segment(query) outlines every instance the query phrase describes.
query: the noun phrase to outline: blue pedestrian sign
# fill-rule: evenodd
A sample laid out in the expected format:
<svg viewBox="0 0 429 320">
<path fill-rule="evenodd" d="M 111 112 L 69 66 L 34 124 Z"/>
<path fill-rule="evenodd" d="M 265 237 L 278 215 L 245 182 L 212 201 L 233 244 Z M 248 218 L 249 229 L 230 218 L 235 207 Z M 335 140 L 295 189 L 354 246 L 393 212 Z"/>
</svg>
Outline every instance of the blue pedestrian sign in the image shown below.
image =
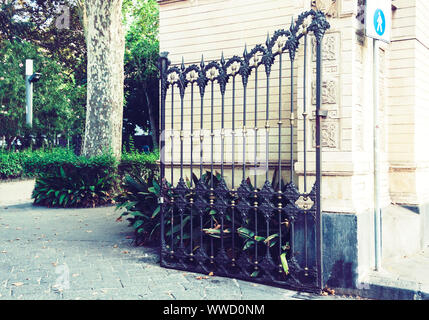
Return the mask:
<svg viewBox="0 0 429 320">
<path fill-rule="evenodd" d="M 381 36 L 385 33 L 386 27 L 386 23 L 385 16 L 383 11 L 379 9 L 377 9 L 374 15 L 374 26 L 376 29 L 377 34 Z"/>
<path fill-rule="evenodd" d="M 391 25 L 392 15 L 391 4 L 391 0 L 371 0 L 366 2 L 366 13 L 365 24 L 366 36 L 372 38 L 386 42 L 390 42 L 391 34 Z"/>
</svg>

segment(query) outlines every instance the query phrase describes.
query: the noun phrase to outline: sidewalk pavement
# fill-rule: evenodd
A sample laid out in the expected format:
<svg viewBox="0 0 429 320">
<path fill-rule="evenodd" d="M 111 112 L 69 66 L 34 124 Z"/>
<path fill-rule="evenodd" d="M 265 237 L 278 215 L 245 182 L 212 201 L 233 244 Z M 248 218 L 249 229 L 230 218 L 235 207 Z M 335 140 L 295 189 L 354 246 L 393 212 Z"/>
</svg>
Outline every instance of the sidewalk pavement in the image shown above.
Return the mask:
<svg viewBox="0 0 429 320">
<path fill-rule="evenodd" d="M 52 209 L 34 206 L 29 202 L 22 201 L 16 205 L 5 205 L 0 203 L 0 300 L 20 299 L 25 300 L 72 300 L 79 299 L 92 300 L 96 299 L 131 300 L 145 299 L 150 300 L 283 300 L 346 299 L 340 296 L 321 296 L 293 291 L 215 276 L 211 277 L 193 273 L 166 269 L 159 266 L 158 254 L 156 249 L 144 247 L 135 247 L 132 243 L 132 230 L 126 221 L 116 223 L 116 218 L 121 214 L 112 207 L 88 209 Z"/>
<path fill-rule="evenodd" d="M 406 256 L 395 259 L 383 260 L 380 271 L 373 271 L 369 273 L 363 283 L 361 290 L 344 290 L 343 293 L 358 295 L 363 297 L 390 300 L 429 300 L 429 246 L 424 251 L 416 253 L 410 256 Z"/>
</svg>

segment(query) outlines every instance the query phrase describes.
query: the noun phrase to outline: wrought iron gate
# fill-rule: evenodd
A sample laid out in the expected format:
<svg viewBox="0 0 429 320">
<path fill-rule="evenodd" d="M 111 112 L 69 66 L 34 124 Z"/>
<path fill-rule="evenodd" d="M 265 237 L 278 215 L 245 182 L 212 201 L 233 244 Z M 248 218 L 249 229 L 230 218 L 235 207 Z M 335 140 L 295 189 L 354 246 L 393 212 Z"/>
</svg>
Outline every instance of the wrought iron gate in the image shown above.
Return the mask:
<svg viewBox="0 0 429 320">
<path fill-rule="evenodd" d="M 330 26 L 322 12 L 311 10 L 300 15 L 288 30 L 279 30 L 267 38 L 265 45 L 258 45 L 249 51 L 245 49 L 242 57 L 234 56 L 228 60 L 224 58 L 205 64 L 203 57 L 200 64 L 171 66 L 166 53 L 161 54 L 159 65 L 161 73 L 161 213 L 161 265 L 165 267 L 230 277 L 317 293 L 323 288 L 322 269 L 322 243 L 320 198 L 321 176 L 321 80 L 322 40 L 325 32 Z M 308 64 L 315 72 L 314 98 L 315 111 L 308 106 L 308 78 Z M 310 62 L 307 55 L 310 40 L 314 43 L 313 58 Z M 298 157 L 301 168 L 299 174 L 295 168 Z M 313 136 L 314 145 L 308 146 L 309 136 Z M 297 72 L 301 82 L 297 85 Z M 312 124 L 313 131 L 307 127 Z"/>
</svg>

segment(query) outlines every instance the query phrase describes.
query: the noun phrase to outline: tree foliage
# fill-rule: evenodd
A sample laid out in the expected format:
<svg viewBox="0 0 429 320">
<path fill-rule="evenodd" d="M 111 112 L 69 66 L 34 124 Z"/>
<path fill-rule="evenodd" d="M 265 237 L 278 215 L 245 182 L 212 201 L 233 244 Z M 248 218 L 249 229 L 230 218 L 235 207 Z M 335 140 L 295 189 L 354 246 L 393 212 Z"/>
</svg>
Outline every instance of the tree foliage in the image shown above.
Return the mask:
<svg viewBox="0 0 429 320">
<path fill-rule="evenodd" d="M 60 63 L 45 55 L 41 49 L 25 41 L 14 41 L 4 40 L 0 45 L 0 136 L 5 136 L 9 148 L 15 136 L 23 136 L 31 132 L 34 135 L 46 135 L 53 138 L 55 134 L 62 133 L 69 136 L 82 130 L 84 114 L 84 104 L 85 86 L 76 85 L 73 77 L 66 74 L 67 69 Z M 25 100 L 25 59 L 33 59 L 35 70 L 42 70 L 43 79 L 34 85 L 34 100 L 33 104 L 34 120 L 32 129 L 27 128 L 25 122 L 26 105 Z"/>
<path fill-rule="evenodd" d="M 146 131 L 152 134 L 154 145 L 156 148 L 157 144 L 159 109 L 158 111 L 159 99 L 158 94 L 159 90 L 157 62 L 159 49 L 159 12 L 158 5 L 156 0 L 129 0 L 124 2 L 124 15 L 127 28 L 126 39 L 125 62 L 125 95 L 126 101 L 124 109 L 124 140 L 127 140 L 129 136 L 135 134 L 137 126 Z"/>
<path fill-rule="evenodd" d="M 85 83 L 86 67 L 86 50 L 84 33 L 81 21 L 80 20 L 79 7 L 76 0 L 52 0 L 48 1 L 42 0 L 0 0 L 0 42 L 7 39 L 11 41 L 16 39 L 20 40 L 27 41 L 40 48 L 49 56 L 62 63 L 68 70 L 68 74 L 74 73 L 74 77 L 81 83 Z"/>
<path fill-rule="evenodd" d="M 1 77 L 6 79 L 0 82 L 0 109 L 1 137 L 7 130 L 9 137 L 25 133 L 24 119 L 25 104 L 24 69 L 18 67 L 20 63 L 25 64 L 25 58 L 35 58 L 35 70 L 43 74 L 43 79 L 34 87 L 35 109 L 34 126 L 38 133 L 47 130 L 44 134 L 52 134 L 64 131 L 82 132 L 85 115 L 84 110 L 86 102 L 87 62 L 87 49 L 85 41 L 85 0 L 0 0 L 0 46 L 2 51 L 0 57 L 6 59 L 2 52 L 17 52 L 14 58 L 9 57 L 8 63 L 0 66 Z M 126 31 L 125 37 L 126 45 L 124 61 L 125 84 L 123 134 L 124 141 L 135 134 L 138 127 L 152 134 L 156 146 L 159 113 L 158 80 L 158 71 L 156 65 L 159 49 L 158 30 L 160 25 L 157 0 L 124 0 L 122 9 Z M 65 22 L 64 27 L 58 27 L 58 23 Z M 63 17 L 69 21 L 60 21 Z M 46 62 L 46 66 L 42 65 L 42 60 Z M 4 112 L 8 113 L 7 120 Z"/>
</svg>

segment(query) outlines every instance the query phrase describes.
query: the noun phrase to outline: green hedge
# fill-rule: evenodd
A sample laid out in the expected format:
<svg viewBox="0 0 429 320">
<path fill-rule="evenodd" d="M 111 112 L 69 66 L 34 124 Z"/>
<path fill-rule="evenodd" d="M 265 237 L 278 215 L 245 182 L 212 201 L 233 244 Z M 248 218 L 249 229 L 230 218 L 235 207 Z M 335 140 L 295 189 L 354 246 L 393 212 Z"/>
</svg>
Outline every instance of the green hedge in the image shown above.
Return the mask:
<svg viewBox="0 0 429 320">
<path fill-rule="evenodd" d="M 68 165 L 83 162 L 84 164 L 86 158 L 76 156 L 72 150 L 64 148 L 55 148 L 51 150 L 38 150 L 34 151 L 28 150 L 16 152 L 7 152 L 0 149 L 0 180 L 36 177 L 61 164 Z M 158 170 L 157 161 L 159 158 L 158 150 L 152 153 L 124 152 L 120 163 L 118 166 L 118 173 L 122 178 L 127 174 L 134 176 L 146 176 L 152 172 Z"/>
<path fill-rule="evenodd" d="M 61 148 L 49 150 L 45 150 L 12 152 L 0 151 L 0 179 L 30 178 L 35 176 L 36 180 L 33 196 L 35 204 L 53 207 L 88 207 L 104 205 L 112 203 L 115 196 L 123 191 L 124 186 L 123 182 L 126 175 L 148 179 L 159 171 L 156 162 L 160 156 L 158 152 L 148 154 L 135 152 L 123 153 L 120 164 L 110 155 L 106 155 L 90 158 L 75 155 L 72 150 Z"/>
<path fill-rule="evenodd" d="M 125 152 L 122 155 L 121 161 L 118 168 L 119 175 L 124 178 L 126 175 L 130 175 L 134 177 L 142 177 L 146 179 L 154 174 L 158 171 L 158 167 L 157 162 L 159 158 L 159 153 L 160 152 L 156 151 L 151 153 Z"/>
<path fill-rule="evenodd" d="M 88 159 L 88 158 L 75 156 L 66 161 L 63 159 L 49 162 L 49 166 L 45 167 L 44 172 L 37 175 L 35 187 L 32 195 L 35 204 L 53 207 L 93 207 L 112 203 L 112 199 L 118 190 L 119 182 L 117 171 L 117 162 L 113 156 L 109 155 L 105 155 Z"/>
<path fill-rule="evenodd" d="M 58 161 L 67 161 L 77 156 L 70 150 L 61 148 L 56 148 L 51 150 L 41 150 L 33 151 L 29 150 L 13 152 L 9 152 L 0 150 L 0 179 L 4 180 L 6 179 L 29 178 L 34 177 L 41 173 L 52 163 Z"/>
</svg>

